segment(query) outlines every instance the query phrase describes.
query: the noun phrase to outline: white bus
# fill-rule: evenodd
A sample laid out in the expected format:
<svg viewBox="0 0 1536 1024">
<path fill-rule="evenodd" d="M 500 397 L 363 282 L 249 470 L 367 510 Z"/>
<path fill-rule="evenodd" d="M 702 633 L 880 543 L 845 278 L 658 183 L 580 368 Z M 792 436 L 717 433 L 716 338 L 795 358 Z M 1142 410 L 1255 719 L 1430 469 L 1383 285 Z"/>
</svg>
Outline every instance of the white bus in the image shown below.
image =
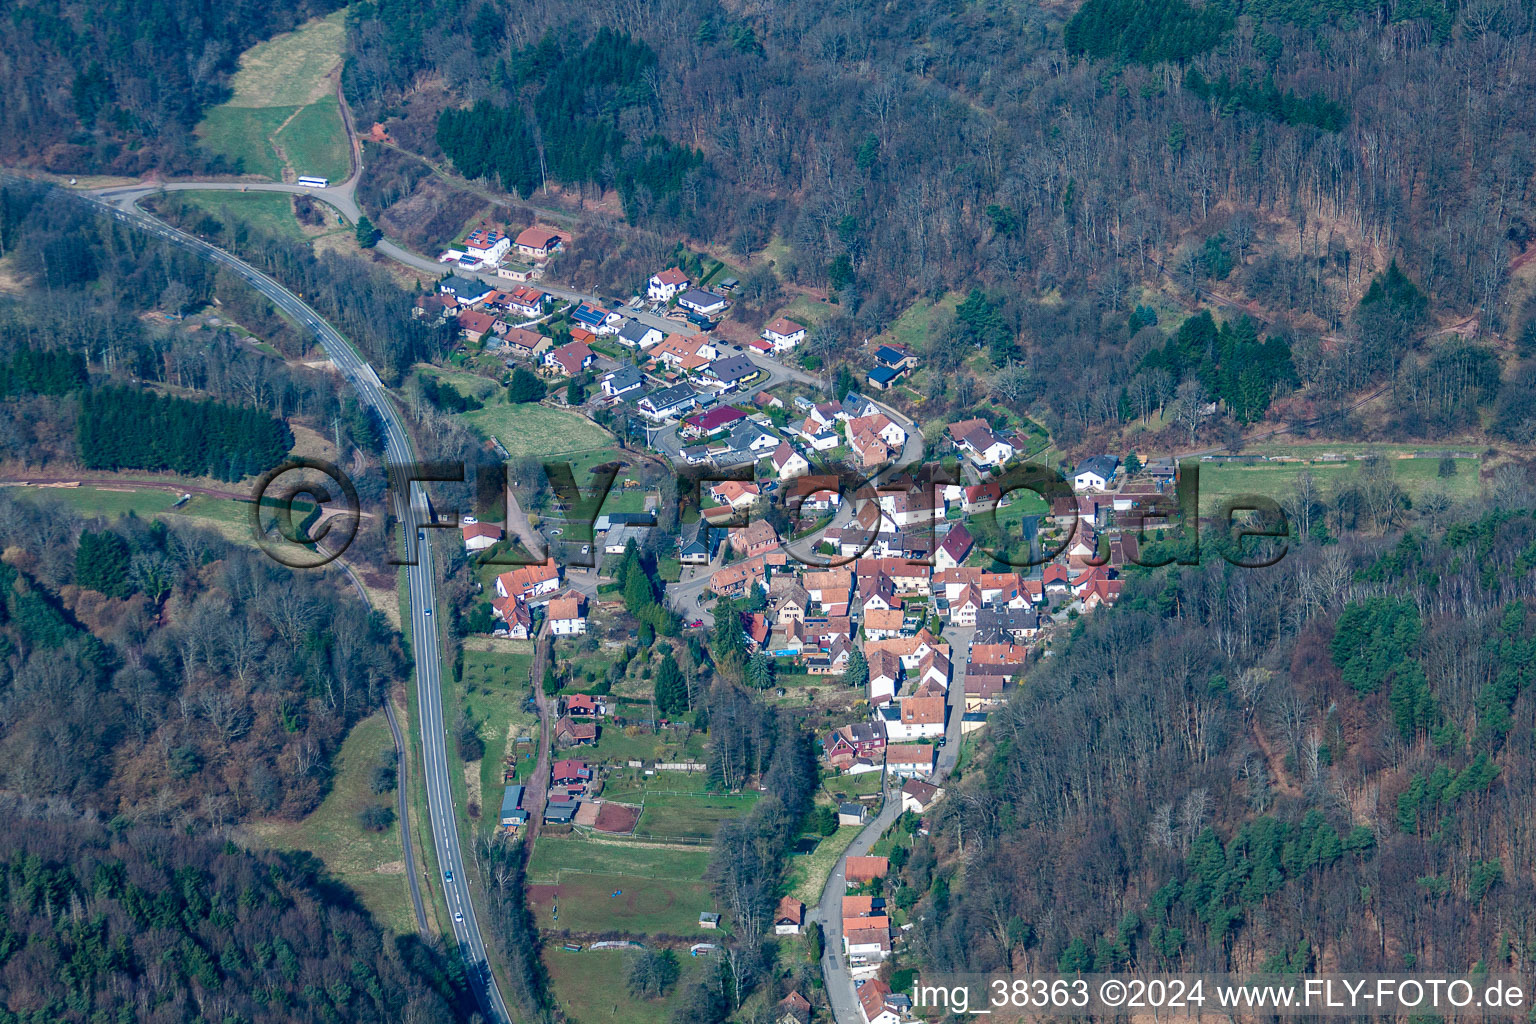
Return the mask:
<svg viewBox="0 0 1536 1024">
<path fill-rule="evenodd" d="M 329 188 L 329 182 L 327 178 L 310 176 L 302 176 L 298 178 L 298 184 L 305 186 L 319 188 Z"/>
</svg>

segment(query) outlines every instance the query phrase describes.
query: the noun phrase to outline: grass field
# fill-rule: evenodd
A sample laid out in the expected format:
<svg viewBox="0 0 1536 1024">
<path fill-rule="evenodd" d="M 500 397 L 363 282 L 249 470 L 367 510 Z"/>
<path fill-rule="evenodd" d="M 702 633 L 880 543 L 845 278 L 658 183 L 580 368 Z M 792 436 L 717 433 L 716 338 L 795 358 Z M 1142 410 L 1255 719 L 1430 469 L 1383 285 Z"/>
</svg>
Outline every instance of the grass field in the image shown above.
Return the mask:
<svg viewBox="0 0 1536 1024">
<path fill-rule="evenodd" d="M 539 927 L 592 933 L 615 932 L 681 935 L 717 935 L 721 933 L 699 928 L 699 913 L 716 909 L 708 884 L 701 880 L 651 879 L 609 874 L 563 873 L 558 886 L 529 884 L 529 897 Z"/>
<path fill-rule="evenodd" d="M 397 825 L 373 834 L 357 823 L 357 813 L 366 806 L 380 804 L 395 808 L 395 793 L 375 795 L 370 788 L 370 773 L 381 753 L 393 748 L 385 714 L 378 712 L 354 726 L 337 755 L 332 790 L 313 813 L 300 822 L 266 822 L 250 825 L 250 832 L 275 849 L 304 849 L 319 855 L 334 876 L 356 892 L 362 902 L 382 924 L 400 934 L 414 933 L 415 928 Z"/>
<path fill-rule="evenodd" d="M 822 839 L 814 852 L 791 858 L 786 882 L 789 894 L 805 903 L 808 907 L 815 906 L 838 859 L 862 830 L 860 826 L 840 826 L 834 835 Z"/>
<path fill-rule="evenodd" d="M 748 813 L 760 795 L 755 792 L 677 795 L 657 792 L 649 787 L 644 799 L 644 808 L 636 828 L 638 834 L 677 837 L 712 838 L 721 822 L 739 818 Z"/>
<path fill-rule="evenodd" d="M 1309 472 L 1324 496 L 1358 475 L 1362 464 L 1357 458 L 1344 462 L 1301 461 L 1247 465 L 1224 463 L 1202 463 L 1200 467 L 1200 497 L 1203 508 L 1214 508 L 1214 502 L 1242 494 L 1253 494 L 1281 500 L 1293 490 L 1297 478 L 1302 471 Z M 1469 500 L 1481 495 L 1480 460 L 1476 458 L 1458 458 L 1454 460 L 1457 471 L 1452 477 L 1439 477 L 1439 458 L 1390 458 L 1386 459 L 1397 482 L 1413 499 L 1432 492 L 1442 492 L 1454 500 Z"/>
<path fill-rule="evenodd" d="M 931 325 L 936 313 L 943 311 L 952 312 L 959 303 L 958 294 L 947 294 L 937 302 L 921 299 L 914 303 L 892 322 L 890 326 L 873 340 L 873 344 L 892 343 L 904 345 L 917 352 L 925 351 Z"/>
<path fill-rule="evenodd" d="M 684 743 L 673 742 L 667 734 L 642 733 L 634 736 L 626 736 L 620 728 L 604 726 L 597 745 L 583 751 L 583 756 L 593 761 L 620 765 L 631 759 L 647 760 L 702 759 L 705 737 L 695 733 Z M 683 773 L 668 773 L 669 777 Z"/>
<path fill-rule="evenodd" d="M 528 870 L 529 880 L 536 884 L 553 884 L 563 871 L 571 872 L 580 871 L 616 875 L 630 875 L 684 881 L 699 881 L 708 868 L 709 852 L 707 848 L 683 849 L 654 845 L 601 842 L 572 837 L 545 835 L 538 839 Z"/>
<path fill-rule="evenodd" d="M 350 170 L 349 146 L 342 120 L 338 101 L 334 95 L 328 95 L 301 109 L 276 135 L 276 142 L 296 174 L 320 176 L 337 182 L 346 180 Z"/>
<path fill-rule="evenodd" d="M 606 448 L 613 440 L 607 433 L 580 415 L 532 403 L 516 404 L 498 402 L 476 411 L 465 414 L 463 418 L 480 432 L 497 438 L 512 457 L 566 455 Z"/>
<path fill-rule="evenodd" d="M 522 705 L 530 691 L 532 653 L 509 653 L 466 650 L 460 694 L 466 708 L 480 724 L 479 733 L 485 744 L 485 755 L 480 764 L 482 810 L 481 831 L 490 832 L 496 827 L 503 792 L 502 771 L 503 757 L 514 749 L 514 741 L 518 735 L 538 736 L 537 717 L 522 711 Z"/>
<path fill-rule="evenodd" d="M 209 110 L 196 131 L 206 149 L 240 164 L 245 172 L 281 180 L 284 164 L 274 146 L 274 135 L 285 152 L 294 175 L 319 174 L 338 180 L 346 177 L 348 166 L 347 144 L 339 110 L 327 76 L 339 65 L 345 32 L 343 11 L 339 11 L 256 45 L 242 55 L 230 101 Z"/>
<path fill-rule="evenodd" d="M 242 192 L 188 191 L 174 194 L 179 200 L 222 219 L 229 217 L 243 221 L 268 233 L 300 240 L 307 238 L 293 212 L 292 200 L 287 194 L 267 192 Z"/>
<path fill-rule="evenodd" d="M 45 503 L 56 500 L 86 515 L 98 515 L 109 519 L 131 514 L 141 518 L 200 520 L 217 527 L 229 538 L 250 542 L 250 504 L 244 501 L 203 495 L 193 496 L 185 505 L 173 508 L 178 496 L 174 492 L 153 488 L 134 488 L 125 482 L 124 489 L 88 487 L 55 488 L 27 487 L 6 488 L 14 495 L 24 499 Z M 296 502 L 295 511 L 301 513 L 311 506 Z M 270 527 L 276 519 L 274 515 L 266 522 Z"/>
<path fill-rule="evenodd" d="M 213 153 L 227 157 L 239 172 L 264 176 L 281 181 L 283 165 L 270 143 L 270 138 L 298 108 L 294 107 L 265 107 L 257 108 L 223 105 L 209 110 L 196 130 L 203 147 Z"/>
<path fill-rule="evenodd" d="M 629 994 L 625 982 L 628 961 L 636 954 L 621 950 L 590 950 L 579 953 L 567 953 L 554 946 L 546 949 L 544 957 L 556 1003 L 566 1019 L 577 1024 L 668 1024 L 679 996 L 691 975 L 714 961 L 692 959 L 684 951 L 680 957 L 682 972 L 679 981 L 667 995 L 655 1000 L 636 999 Z"/>
</svg>

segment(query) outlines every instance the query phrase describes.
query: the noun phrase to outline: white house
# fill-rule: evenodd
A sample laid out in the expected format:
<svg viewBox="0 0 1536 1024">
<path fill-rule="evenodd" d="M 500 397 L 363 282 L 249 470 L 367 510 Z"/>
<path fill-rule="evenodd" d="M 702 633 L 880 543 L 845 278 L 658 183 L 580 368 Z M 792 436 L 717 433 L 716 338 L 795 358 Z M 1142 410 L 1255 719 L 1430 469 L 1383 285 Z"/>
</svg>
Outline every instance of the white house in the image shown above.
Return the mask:
<svg viewBox="0 0 1536 1024">
<path fill-rule="evenodd" d="M 664 337 L 663 331 L 634 319 L 628 319 L 618 331 L 616 339 L 619 343 L 633 349 L 647 349 L 661 342 Z"/>
<path fill-rule="evenodd" d="M 933 773 L 935 761 L 935 748 L 930 744 L 899 744 L 886 747 L 886 763 L 888 776 L 925 779 Z"/>
<path fill-rule="evenodd" d="M 1078 465 L 1073 480 L 1076 490 L 1093 492 L 1106 490 L 1117 474 L 1119 463 L 1118 457 L 1109 455 L 1097 455 L 1084 460 Z"/>
<path fill-rule="evenodd" d="M 728 300 L 724 297 L 711 292 L 695 288 L 690 288 L 680 293 L 678 297 L 678 306 L 705 316 L 710 316 L 724 311 L 729 305 Z"/>
<path fill-rule="evenodd" d="M 479 522 L 475 517 L 465 516 L 461 521 L 461 529 L 466 550 L 473 552 L 484 550 L 495 545 L 502 538 L 502 529 L 495 524 Z"/>
<path fill-rule="evenodd" d="M 782 441 L 773 452 L 771 458 L 775 471 L 780 478 L 786 480 L 793 479 L 807 473 L 810 468 L 809 462 L 797 451 L 791 447 L 787 441 Z"/>
<path fill-rule="evenodd" d="M 890 993 L 889 987 L 875 978 L 864 981 L 857 992 L 858 996 L 861 1016 L 865 1024 L 899 1024 L 900 1016 L 895 1010 L 886 1005 L 886 998 Z"/>
<path fill-rule="evenodd" d="M 944 696 L 908 696 L 901 699 L 895 706 L 882 709 L 888 743 L 909 743 L 913 741 L 935 739 L 945 734 L 947 709 Z"/>
<path fill-rule="evenodd" d="M 586 633 L 586 619 L 581 609 L 582 599 L 578 593 L 570 596 L 553 599 L 548 603 L 547 614 L 551 632 L 555 635 L 580 635 Z"/>
<path fill-rule="evenodd" d="M 513 242 L 511 237 L 495 229 L 479 228 L 470 233 L 465 244 L 467 253 L 487 265 L 492 266 L 499 264 L 511 249 Z"/>
<path fill-rule="evenodd" d="M 682 415 L 694 407 L 696 403 L 695 391 L 685 382 L 653 391 L 639 400 L 636 407 L 642 416 L 657 422 Z"/>
<path fill-rule="evenodd" d="M 609 397 L 619 397 L 637 391 L 643 384 L 643 376 L 639 369 L 631 365 L 625 365 L 600 377 L 601 390 Z"/>
<path fill-rule="evenodd" d="M 775 353 L 792 350 L 806 339 L 806 327 L 784 317 L 778 317 L 766 326 L 761 337 L 769 343 Z"/>
<path fill-rule="evenodd" d="M 691 282 L 688 276 L 676 266 L 650 276 L 647 285 L 647 298 L 654 302 L 665 302 L 689 288 Z"/>
</svg>

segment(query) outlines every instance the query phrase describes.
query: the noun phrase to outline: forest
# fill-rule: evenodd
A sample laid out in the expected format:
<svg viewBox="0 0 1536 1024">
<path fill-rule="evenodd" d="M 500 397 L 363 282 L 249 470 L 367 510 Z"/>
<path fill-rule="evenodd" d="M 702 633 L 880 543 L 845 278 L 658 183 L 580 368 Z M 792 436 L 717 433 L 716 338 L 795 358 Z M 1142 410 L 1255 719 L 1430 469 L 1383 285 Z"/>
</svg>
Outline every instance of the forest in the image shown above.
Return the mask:
<svg viewBox="0 0 1536 1024">
<path fill-rule="evenodd" d="M 1536 949 L 1528 845 L 1536 710 L 1530 659 L 1536 651 L 1535 532 L 1528 482 L 1512 502 L 1462 509 L 1438 526 L 1421 516 L 1408 531 L 1303 544 L 1275 566 L 1256 572 L 1215 565 L 1137 573 L 1118 608 L 1078 624 L 1064 650 L 1032 667 L 1019 694 L 996 716 L 979 758 L 911 854 L 901 881 L 916 921 L 919 956 L 931 970 L 1178 970 L 1307 972 L 1342 963 L 1359 970 L 1526 970 Z"/>
<path fill-rule="evenodd" d="M 666 261 L 678 236 L 732 255 L 786 297 L 801 288 L 830 292 L 833 302 L 809 342 L 813 356 L 833 365 L 911 305 L 979 291 L 999 315 L 979 343 L 989 358 L 978 367 L 956 343 L 974 333 L 943 309 L 927 329 L 923 355 L 941 366 L 924 383 L 924 413 L 955 415 L 988 398 L 1037 407 L 1057 442 L 1085 451 L 1156 410 L 1170 443 L 1187 432 L 1220 443 L 1260 415 L 1360 437 L 1347 397 L 1386 384 L 1399 405 L 1393 435 L 1435 439 L 1458 427 L 1443 405 L 1426 416 L 1425 381 L 1439 370 L 1430 331 L 1442 312 L 1474 317 L 1467 342 L 1480 346 L 1520 336 L 1535 319 L 1509 276 L 1532 237 L 1532 85 L 1522 72 L 1536 49 L 1531 11 L 1500 0 L 1478 5 L 1245 2 L 1195 4 L 1092 0 L 1072 8 L 785 3 L 768 16 L 680 0 L 642 14 L 625 5 L 410 4 L 384 0 L 359 6 L 350 22 L 345 88 L 358 111 L 386 120 L 408 147 L 520 194 L 547 178 L 584 208 L 582 229 L 554 271 L 566 282 L 594 290 L 630 288 Z M 1195 373 L 1163 383 L 1142 360 L 1167 337 L 1142 336 L 1129 317 L 1145 288 L 1174 290 L 1194 305 L 1211 289 L 1245 300 L 1265 344 L 1290 348 L 1294 378 L 1277 358 L 1241 384 Z M 633 158 L 592 174 L 616 132 L 631 146 L 658 136 L 703 156 L 663 199 L 649 187 L 622 195 L 622 219 L 588 206 L 634 166 Z M 1508 438 L 1531 435 L 1529 346 L 1519 345 L 1490 389 L 1448 382 Z M 1409 329 L 1371 313 L 1373 284 L 1393 276 L 1410 283 L 1426 303 Z M 1173 403 L 1187 380 L 1183 410 L 1219 401 L 1218 415 L 1179 422 Z M 592 69 L 596 41 L 608 40 L 613 62 Z M 1465 103 L 1458 81 L 1476 81 L 1476 102 Z M 575 124 L 602 126 L 555 145 Z M 560 128 L 539 121 L 569 111 Z M 622 62 L 624 81 L 604 77 Z"/>
<path fill-rule="evenodd" d="M 122 469 L 169 470 L 189 476 L 209 476 L 230 482 L 259 474 L 276 465 L 290 450 L 294 439 L 287 425 L 259 408 L 193 400 L 118 387 L 83 393 L 77 421 L 77 436 L 82 464 L 91 469 Z"/>
<path fill-rule="evenodd" d="M 394 941 L 382 935 L 366 913 L 336 892 L 311 856 L 251 852 L 215 839 L 113 819 L 106 823 L 60 801 L 29 802 L 8 794 L 3 802 L 8 824 L 0 850 L 0 1023 L 117 1021 L 170 1022 L 205 1020 L 264 1022 L 316 1019 L 440 1024 L 459 1019 L 467 999 L 462 976 L 445 958 L 413 937 Z"/>
<path fill-rule="evenodd" d="M 22 0 L 6 5 L 4 31 L 0 31 L 1 90 L 8 101 L 0 107 L 0 163 L 24 163 L 67 174 L 100 173 L 138 175 L 154 168 L 176 174 L 202 170 L 225 171 L 199 151 L 192 131 L 205 109 L 226 99 L 239 56 L 248 46 L 340 7 L 336 0 L 235 0 L 231 3 L 207 4 L 189 0 L 164 0 L 148 6 L 127 0 L 87 3 L 76 0 Z"/>
</svg>

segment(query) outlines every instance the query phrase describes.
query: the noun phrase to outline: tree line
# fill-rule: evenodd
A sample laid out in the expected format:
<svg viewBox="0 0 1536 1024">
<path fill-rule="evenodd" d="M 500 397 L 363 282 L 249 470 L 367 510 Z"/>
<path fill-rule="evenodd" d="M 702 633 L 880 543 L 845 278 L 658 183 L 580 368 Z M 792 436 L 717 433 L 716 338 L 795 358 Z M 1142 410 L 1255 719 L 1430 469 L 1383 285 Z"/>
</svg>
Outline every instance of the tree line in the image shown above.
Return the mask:
<svg viewBox="0 0 1536 1024">
<path fill-rule="evenodd" d="M 207 476 L 233 481 L 260 473 L 276 465 L 291 449 L 294 435 L 285 423 L 256 408 L 213 401 L 199 401 L 116 386 L 82 393 L 76 427 L 81 461 L 87 468 L 114 470 L 124 469 L 169 470 L 189 476 Z"/>
</svg>

